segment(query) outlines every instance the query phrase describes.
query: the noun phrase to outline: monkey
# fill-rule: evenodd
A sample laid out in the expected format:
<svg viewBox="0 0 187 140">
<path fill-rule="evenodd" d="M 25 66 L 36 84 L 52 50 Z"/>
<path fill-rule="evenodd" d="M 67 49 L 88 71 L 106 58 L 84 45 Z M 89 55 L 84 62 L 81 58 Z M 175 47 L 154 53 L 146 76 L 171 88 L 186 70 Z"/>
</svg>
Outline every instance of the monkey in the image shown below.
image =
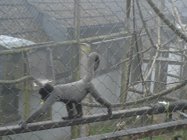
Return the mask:
<svg viewBox="0 0 187 140">
<path fill-rule="evenodd" d="M 63 117 L 63 119 L 71 119 L 75 117 L 79 118 L 80 117 L 83 115 L 82 106 L 81 104 L 76 101 L 64 99 L 59 99 L 58 101 L 62 102 L 66 104 L 66 108 L 68 113 L 68 117 Z M 46 100 L 49 96 L 50 94 L 54 89 L 54 87 L 48 83 L 46 83 L 41 89 L 40 87 L 39 93 L 41 97 L 42 103 L 46 101 Z M 75 114 L 74 116 L 73 107 L 75 107 L 77 112 L 76 116 Z"/>
<path fill-rule="evenodd" d="M 68 115 L 67 117 L 63 117 L 63 119 L 68 119 L 79 118 L 83 116 L 81 101 L 85 98 L 87 94 L 89 94 L 99 103 L 107 108 L 108 115 L 112 116 L 112 110 L 111 103 L 106 100 L 103 98 L 101 96 L 96 89 L 92 81 L 93 78 L 96 70 L 98 69 L 100 62 L 99 54 L 95 52 L 93 52 L 88 55 L 87 66 L 87 70 L 85 76 L 81 79 L 77 81 L 71 83 L 63 84 L 58 84 L 53 86 L 48 83 L 39 89 L 39 93 L 41 96 L 41 98 L 44 102 L 39 109 L 29 116 L 25 121 L 21 122 L 22 126 L 26 124 L 31 122 L 44 113 L 56 102 L 58 101 L 62 102 L 66 104 L 66 108 Z M 73 106 L 75 106 L 75 109 L 77 113 L 73 112 Z"/>
</svg>

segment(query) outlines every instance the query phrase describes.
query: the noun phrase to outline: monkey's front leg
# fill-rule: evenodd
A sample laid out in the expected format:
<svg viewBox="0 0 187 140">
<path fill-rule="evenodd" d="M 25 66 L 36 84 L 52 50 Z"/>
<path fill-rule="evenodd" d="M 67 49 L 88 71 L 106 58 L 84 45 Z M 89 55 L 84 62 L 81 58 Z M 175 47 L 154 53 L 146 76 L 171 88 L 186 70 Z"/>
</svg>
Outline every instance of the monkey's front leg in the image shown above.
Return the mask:
<svg viewBox="0 0 187 140">
<path fill-rule="evenodd" d="M 69 119 L 81 118 L 83 114 L 82 107 L 81 103 L 76 102 L 72 101 L 69 101 L 66 105 L 67 111 L 68 113 L 68 117 L 64 117 L 62 118 L 66 120 Z M 75 108 L 77 113 L 75 114 L 74 110 L 73 109 L 73 105 L 75 105 Z"/>
<path fill-rule="evenodd" d="M 75 106 L 77 113 L 75 116 L 77 118 L 81 118 L 83 116 L 83 112 L 81 103 L 79 102 L 75 102 Z"/>
<path fill-rule="evenodd" d="M 112 106 L 108 106 L 110 107 L 107 107 L 107 111 L 109 116 L 113 115 L 112 114 Z"/>
<path fill-rule="evenodd" d="M 69 119 L 73 119 L 74 117 L 73 103 L 72 101 L 69 101 L 65 102 L 68 115 L 67 117 L 63 117 L 61 118 L 65 120 Z"/>
</svg>

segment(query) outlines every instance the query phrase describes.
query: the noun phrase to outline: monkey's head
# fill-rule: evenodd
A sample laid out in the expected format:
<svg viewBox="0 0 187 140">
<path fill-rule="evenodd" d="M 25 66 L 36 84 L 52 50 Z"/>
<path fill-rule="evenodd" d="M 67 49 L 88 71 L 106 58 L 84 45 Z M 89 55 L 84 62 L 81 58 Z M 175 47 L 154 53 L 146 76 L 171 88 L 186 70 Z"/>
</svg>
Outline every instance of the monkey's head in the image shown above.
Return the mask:
<svg viewBox="0 0 187 140">
<path fill-rule="evenodd" d="M 95 52 L 93 52 L 89 54 L 88 63 L 88 67 L 94 66 L 92 67 L 94 67 L 94 71 L 96 71 L 98 69 L 100 62 L 99 54 Z"/>
<path fill-rule="evenodd" d="M 48 84 L 45 84 L 41 89 L 40 87 L 39 94 L 41 95 L 41 99 L 44 101 L 46 101 L 46 100 L 50 95 L 50 94 L 54 89 L 55 88 L 51 85 L 47 83 Z"/>
</svg>

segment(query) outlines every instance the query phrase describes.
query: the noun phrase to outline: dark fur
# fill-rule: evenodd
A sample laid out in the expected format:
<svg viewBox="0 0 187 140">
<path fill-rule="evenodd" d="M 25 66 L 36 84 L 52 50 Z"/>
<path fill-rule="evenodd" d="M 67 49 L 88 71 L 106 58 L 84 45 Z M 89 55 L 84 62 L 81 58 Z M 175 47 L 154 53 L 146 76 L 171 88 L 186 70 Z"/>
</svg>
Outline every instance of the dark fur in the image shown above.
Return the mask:
<svg viewBox="0 0 187 140">
<path fill-rule="evenodd" d="M 95 64 L 94 69 L 95 71 L 98 67 L 100 63 L 100 60 L 98 55 L 95 59 L 95 63 L 96 65 Z"/>
<path fill-rule="evenodd" d="M 63 119 L 71 119 L 77 117 L 82 117 L 83 114 L 82 109 L 82 105 L 79 103 L 75 101 L 66 100 L 62 99 L 59 100 L 59 101 L 64 103 L 66 104 L 67 114 L 68 112 L 68 117 L 64 117 Z M 54 89 L 54 87 L 53 86 L 49 84 L 45 84 L 44 87 L 39 90 L 39 94 L 41 95 L 41 99 L 45 101 L 46 101 L 46 100 L 50 95 L 50 94 Z M 76 109 L 76 113 L 74 112 L 74 108 Z"/>
<path fill-rule="evenodd" d="M 50 94 L 54 89 L 54 87 L 53 86 L 49 84 L 45 84 L 43 88 L 40 88 L 39 93 L 41 95 L 41 99 L 45 101 L 50 95 Z"/>
</svg>

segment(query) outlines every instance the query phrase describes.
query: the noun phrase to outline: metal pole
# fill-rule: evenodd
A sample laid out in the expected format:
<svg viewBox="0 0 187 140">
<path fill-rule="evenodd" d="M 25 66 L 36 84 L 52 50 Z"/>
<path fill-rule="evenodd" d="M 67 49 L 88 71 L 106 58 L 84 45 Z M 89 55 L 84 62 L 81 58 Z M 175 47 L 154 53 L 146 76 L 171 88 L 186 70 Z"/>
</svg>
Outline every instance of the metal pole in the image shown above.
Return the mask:
<svg viewBox="0 0 187 140">
<path fill-rule="evenodd" d="M 76 41 L 76 43 L 79 44 L 75 46 L 79 47 L 80 41 L 80 0 L 74 0 L 74 38 Z M 71 139 L 76 138 L 80 136 L 80 126 L 75 126 L 71 127 Z M 79 80 L 80 78 L 80 67 L 74 74 L 73 78 L 74 77 L 73 81 L 74 80 Z M 73 53 L 73 55 L 76 55 L 76 57 L 79 61 L 79 55 L 81 54 L 78 54 L 78 53 L 80 48 L 76 49 L 78 50 L 78 52 Z M 76 59 L 73 60 L 76 61 Z"/>
<path fill-rule="evenodd" d="M 88 116 L 84 116 L 83 118 L 79 118 L 70 120 L 52 121 L 47 121 L 32 123 L 28 124 L 26 129 L 20 127 L 19 125 L 11 126 L 0 127 L 0 136 L 12 135 L 22 133 L 37 131 L 49 129 L 52 129 L 62 127 L 72 126 L 76 125 L 80 125 L 89 123 L 93 123 L 97 122 L 110 120 L 117 119 L 126 118 L 134 116 L 148 114 L 148 115 L 165 113 L 172 112 L 176 112 L 179 110 L 186 110 L 187 108 L 187 102 L 183 101 L 176 101 L 178 102 L 171 103 L 167 108 L 163 105 L 161 104 L 157 104 L 152 107 L 148 107 L 134 108 L 132 109 L 115 111 L 112 116 L 108 116 L 108 115 L 102 113 L 100 114 L 96 114 Z"/>
</svg>

